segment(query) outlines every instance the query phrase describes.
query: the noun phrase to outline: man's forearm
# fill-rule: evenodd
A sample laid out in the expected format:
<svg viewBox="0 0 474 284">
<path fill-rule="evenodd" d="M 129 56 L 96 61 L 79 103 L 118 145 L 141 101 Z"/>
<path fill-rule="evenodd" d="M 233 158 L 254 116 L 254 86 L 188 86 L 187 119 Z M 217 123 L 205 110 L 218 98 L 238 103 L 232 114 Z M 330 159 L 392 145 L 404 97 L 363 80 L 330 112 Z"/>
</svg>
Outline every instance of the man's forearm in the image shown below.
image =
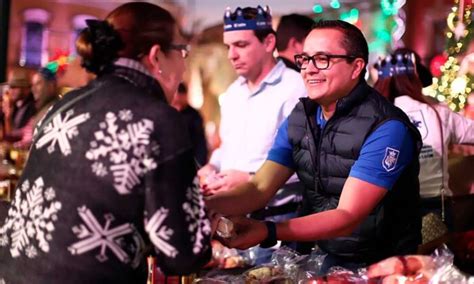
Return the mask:
<svg viewBox="0 0 474 284">
<path fill-rule="evenodd" d="M 277 224 L 277 238 L 284 241 L 312 241 L 333 238 L 350 235 L 354 229 L 358 225 L 358 221 L 349 212 L 337 209 L 327 211 L 298 218 L 291 219 L 287 221 Z"/>
</svg>

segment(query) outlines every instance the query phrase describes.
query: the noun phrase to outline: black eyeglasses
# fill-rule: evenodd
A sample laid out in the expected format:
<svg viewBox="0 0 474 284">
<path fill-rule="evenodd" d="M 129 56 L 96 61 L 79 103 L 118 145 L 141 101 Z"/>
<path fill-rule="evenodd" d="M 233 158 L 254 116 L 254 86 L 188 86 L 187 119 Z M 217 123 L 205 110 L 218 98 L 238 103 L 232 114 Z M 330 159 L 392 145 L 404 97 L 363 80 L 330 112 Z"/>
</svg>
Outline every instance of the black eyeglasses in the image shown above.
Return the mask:
<svg viewBox="0 0 474 284">
<path fill-rule="evenodd" d="M 312 61 L 313 65 L 319 70 L 324 70 L 328 68 L 329 67 L 330 59 L 333 58 L 344 58 L 348 59 L 349 62 L 355 60 L 356 56 L 348 55 L 344 55 L 322 54 L 316 54 L 312 56 L 309 56 L 305 54 L 298 54 L 294 56 L 294 58 L 295 62 L 298 67 L 303 70 L 306 69 L 310 61 Z"/>
<path fill-rule="evenodd" d="M 187 57 L 189 54 L 191 48 L 190 45 L 184 44 L 171 44 L 170 47 L 170 49 L 177 50 L 181 52 L 182 59 L 183 58 L 187 58 Z"/>
</svg>

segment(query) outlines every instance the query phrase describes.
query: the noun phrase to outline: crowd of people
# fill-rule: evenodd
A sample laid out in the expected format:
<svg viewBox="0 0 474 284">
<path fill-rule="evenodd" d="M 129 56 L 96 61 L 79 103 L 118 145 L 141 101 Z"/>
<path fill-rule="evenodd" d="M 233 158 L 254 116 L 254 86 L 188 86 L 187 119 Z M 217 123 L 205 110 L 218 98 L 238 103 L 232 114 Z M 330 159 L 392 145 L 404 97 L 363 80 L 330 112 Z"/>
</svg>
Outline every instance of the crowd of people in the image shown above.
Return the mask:
<svg viewBox="0 0 474 284">
<path fill-rule="evenodd" d="M 200 271 L 211 258 L 213 236 L 226 246 L 243 250 L 256 248 L 258 265 L 268 262 L 273 251 L 284 244 L 305 255 L 317 247 L 326 255 L 320 273 L 324 274 L 334 265 L 355 270 L 394 255 L 415 254 L 422 241 L 422 216 L 431 212 L 439 215 L 452 230 L 452 222 L 447 167 L 447 149 L 452 144 L 474 144 L 474 122 L 421 95 L 422 86 L 431 84 L 431 77 L 415 52 L 407 48 L 397 50 L 376 64 L 378 78 L 373 88 L 366 81 L 369 53 L 367 40 L 356 26 L 340 20 L 314 20 L 298 14 L 284 15 L 275 31 L 272 26 L 272 16 L 269 7 L 248 7 L 225 10 L 223 43 L 228 49 L 228 58 L 238 76 L 221 97 L 220 146 L 209 154 L 202 117 L 189 105 L 183 75 L 189 47 L 172 15 L 160 6 L 144 2 L 130 2 L 113 9 L 104 20 L 89 20 L 76 42 L 78 59 L 90 78 L 60 98 L 57 75 L 46 67 L 37 70 L 30 81 L 25 70 L 16 69 L 8 81 L 8 92 L 2 96 L 2 139 L 18 147 L 29 147 L 29 155 L 11 202 L 0 204 L 0 283 L 145 283 L 148 276 L 146 256 L 154 256 L 159 271 L 165 275 L 182 275 Z M 231 238 L 215 237 L 219 216 L 225 216 L 233 222 L 234 233 Z"/>
</svg>

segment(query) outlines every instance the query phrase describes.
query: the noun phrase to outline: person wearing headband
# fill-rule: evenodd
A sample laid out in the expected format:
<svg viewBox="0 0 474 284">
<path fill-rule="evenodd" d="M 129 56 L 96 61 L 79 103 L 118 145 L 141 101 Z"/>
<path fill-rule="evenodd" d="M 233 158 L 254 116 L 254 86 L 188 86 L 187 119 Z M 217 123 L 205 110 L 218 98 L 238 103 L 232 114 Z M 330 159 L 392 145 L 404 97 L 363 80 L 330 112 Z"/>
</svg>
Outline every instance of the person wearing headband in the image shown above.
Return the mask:
<svg viewBox="0 0 474 284">
<path fill-rule="evenodd" d="M 199 189 L 191 142 L 179 112 L 169 105 L 185 70 L 185 61 L 189 48 L 179 32 L 178 24 L 169 12 L 163 8 L 147 2 L 129 2 L 116 8 L 103 20 L 86 20 L 87 28 L 81 32 L 76 44 L 83 66 L 98 77 L 85 86 L 71 91 L 52 107 L 37 127 L 27 162 L 6 216 L 0 216 L 0 283 L 145 283 L 148 275 L 146 257 L 155 256 L 157 269 L 167 276 L 190 274 L 199 271 L 211 258 L 210 236 L 211 227 Z"/>
<path fill-rule="evenodd" d="M 367 85 L 364 76 L 368 59 L 368 44 L 362 33 L 356 26 L 340 20 L 324 20 L 317 22 L 305 40 L 302 54 L 295 55 L 295 62 L 299 66 L 308 94 L 308 99 L 303 97 L 280 127 L 267 159 L 249 182 L 226 191 L 205 198 L 209 208 L 225 215 L 234 216 L 242 215 L 264 206 L 286 180 L 296 172 L 305 188 L 303 195 L 303 216 L 280 222 L 259 221 L 243 217 L 228 217 L 234 224 L 236 236 L 225 240 L 224 244 L 231 247 L 244 248 L 258 244 L 264 247 L 272 246 L 277 240 L 307 242 L 298 248 L 301 253 L 310 253 L 315 241 L 320 249 L 326 254 L 320 273 L 327 273 L 330 267 L 339 266 L 350 269 L 358 269 L 390 256 L 416 253 L 420 240 L 421 217 L 419 213 L 418 153 L 421 146 L 420 134 L 405 114 Z"/>
<path fill-rule="evenodd" d="M 227 7 L 224 16 L 224 29 L 223 40 L 228 49 L 228 57 L 236 72 L 239 76 L 228 88 L 222 96 L 220 130 L 221 145 L 212 153 L 209 163 L 198 172 L 204 182 L 202 185 L 207 195 L 217 191 L 224 191 L 238 184 L 248 181 L 265 160 L 279 126 L 292 110 L 300 97 L 306 96 L 304 85 L 298 73 L 286 67 L 283 61 L 276 59 L 273 55 L 276 44 L 275 32 L 272 27 L 272 19 L 270 7 L 253 7 L 237 8 L 233 11 Z M 301 190 L 297 177 L 293 176 L 282 188 L 274 199 L 268 203 L 266 208 L 253 213 L 256 218 L 263 219 L 287 218 L 288 214 L 295 215 L 301 196 Z M 266 260 L 262 257 L 258 262 Z M 211 178 L 214 174 L 218 178 Z"/>
<path fill-rule="evenodd" d="M 453 194 L 449 187 L 448 160 L 448 150 L 452 144 L 474 144 L 474 121 L 450 110 L 447 106 L 440 104 L 435 104 L 422 94 L 422 88 L 430 82 L 426 67 L 422 67 L 416 54 L 411 50 L 404 48 L 395 51 L 375 65 L 379 76 L 374 88 L 396 106 L 400 108 L 405 112 L 421 134 L 423 145 L 419 156 L 420 168 L 419 176 L 422 214 L 434 213 L 444 220 L 449 230 L 453 230 L 453 219 L 451 198 Z M 426 234 L 422 237 L 424 242 L 429 242 L 431 237 Z"/>
</svg>

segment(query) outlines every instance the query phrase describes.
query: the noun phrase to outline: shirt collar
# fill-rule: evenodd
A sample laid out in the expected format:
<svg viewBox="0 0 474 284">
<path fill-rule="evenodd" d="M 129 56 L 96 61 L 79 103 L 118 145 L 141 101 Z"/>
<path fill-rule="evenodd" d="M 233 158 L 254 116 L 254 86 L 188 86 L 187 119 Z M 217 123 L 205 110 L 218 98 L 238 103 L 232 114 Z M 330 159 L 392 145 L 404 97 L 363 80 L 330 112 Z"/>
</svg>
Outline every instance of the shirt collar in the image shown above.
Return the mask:
<svg viewBox="0 0 474 284">
<path fill-rule="evenodd" d="M 317 106 L 316 117 L 316 121 L 317 125 L 319 125 L 321 129 L 325 127 L 327 121 L 326 120 L 323 115 L 321 106 L 319 105 Z"/>
<path fill-rule="evenodd" d="M 143 65 L 143 64 L 133 59 L 121 57 L 114 62 L 114 65 L 129 68 L 138 71 L 154 79 L 154 77 Z"/>
<path fill-rule="evenodd" d="M 286 68 L 286 67 L 282 60 L 277 60 L 277 63 L 264 78 L 260 84 L 259 87 L 254 93 L 255 94 L 261 91 L 264 86 L 268 84 L 269 85 L 273 85 L 278 83 L 281 81 L 282 75 Z M 242 85 L 247 83 L 247 79 L 242 76 L 241 76 L 236 80 Z"/>
</svg>

